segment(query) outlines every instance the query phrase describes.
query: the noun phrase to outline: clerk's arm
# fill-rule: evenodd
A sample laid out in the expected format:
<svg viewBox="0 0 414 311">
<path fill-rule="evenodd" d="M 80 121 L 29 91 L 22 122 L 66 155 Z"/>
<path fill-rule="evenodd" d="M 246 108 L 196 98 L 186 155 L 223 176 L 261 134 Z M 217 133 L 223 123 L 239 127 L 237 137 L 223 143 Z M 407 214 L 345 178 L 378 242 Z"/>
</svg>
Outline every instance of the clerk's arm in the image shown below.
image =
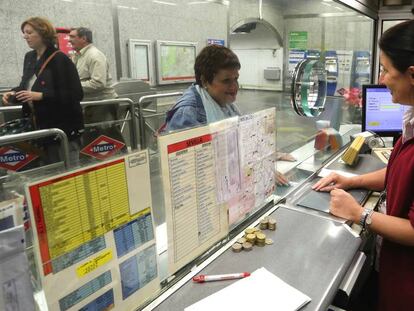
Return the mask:
<svg viewBox="0 0 414 311">
<path fill-rule="evenodd" d="M 385 188 L 385 184 L 386 168 L 385 168 L 369 173 L 358 176 L 355 176 L 351 178 L 352 189 L 353 188 L 362 188 L 371 190 L 376 191 L 383 191 Z"/>
<path fill-rule="evenodd" d="M 336 173 L 332 173 L 325 177 L 321 179 L 316 183 L 312 187 L 313 190 L 320 191 L 329 192 L 335 189 L 342 189 L 363 188 L 376 191 L 381 191 L 385 189 L 385 182 L 386 168 L 369 173 L 359 176 L 349 177 L 345 177 L 340 175 Z"/>
<path fill-rule="evenodd" d="M 374 212 L 372 216 L 372 222 L 370 226 L 370 230 L 380 235 L 384 238 L 391 241 L 401 244 L 409 246 L 414 246 L 414 229 L 410 221 L 407 219 L 382 214 L 378 212 Z"/>
<path fill-rule="evenodd" d="M 378 212 L 374 212 L 371 217 L 372 221 L 369 227 L 370 230 L 380 235 L 384 238 L 403 245 L 414 246 L 414 229 L 411 223 L 408 219 L 386 215 Z M 355 223 L 359 223 L 363 212 L 363 207 L 347 192 L 341 189 L 335 189 L 331 191 L 330 212 L 339 217 L 351 220 Z M 410 209 L 412 215 L 414 212 L 414 201 Z"/>
</svg>

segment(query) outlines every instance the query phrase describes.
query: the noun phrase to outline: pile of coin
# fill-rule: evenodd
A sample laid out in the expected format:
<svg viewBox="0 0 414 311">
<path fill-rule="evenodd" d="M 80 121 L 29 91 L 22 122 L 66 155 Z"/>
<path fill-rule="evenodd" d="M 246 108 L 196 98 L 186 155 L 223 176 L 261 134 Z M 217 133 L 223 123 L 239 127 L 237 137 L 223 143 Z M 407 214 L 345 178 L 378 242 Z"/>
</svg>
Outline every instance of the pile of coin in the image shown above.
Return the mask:
<svg viewBox="0 0 414 311">
<path fill-rule="evenodd" d="M 259 228 L 247 228 L 244 233 L 246 234 L 243 237 L 238 239 L 232 246 L 232 250 L 237 253 L 243 250 L 247 251 L 251 251 L 254 245 L 261 247 L 264 247 L 265 245 L 269 245 L 273 244 L 273 240 L 265 237 L 267 236 L 261 231 L 266 229 L 271 230 L 276 230 L 276 220 L 270 217 L 266 217 L 260 221 Z"/>
<path fill-rule="evenodd" d="M 276 230 L 276 221 L 275 219 L 268 216 L 265 216 L 260 222 L 259 226 L 261 230 L 265 230 L 268 229 L 274 231 Z"/>
</svg>

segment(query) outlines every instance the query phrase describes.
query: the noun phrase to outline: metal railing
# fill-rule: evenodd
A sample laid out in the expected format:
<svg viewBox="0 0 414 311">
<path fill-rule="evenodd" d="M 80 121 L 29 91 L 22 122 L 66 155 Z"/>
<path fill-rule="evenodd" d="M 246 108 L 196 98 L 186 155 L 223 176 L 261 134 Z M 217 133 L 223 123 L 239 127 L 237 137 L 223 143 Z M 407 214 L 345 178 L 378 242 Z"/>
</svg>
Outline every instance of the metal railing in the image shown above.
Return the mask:
<svg viewBox="0 0 414 311">
<path fill-rule="evenodd" d="M 70 168 L 71 165 L 69 155 L 69 145 L 67 136 L 62 129 L 55 128 L 48 129 L 38 130 L 17 134 L 6 135 L 0 137 L 0 146 L 2 146 L 19 142 L 47 137 L 54 137 L 58 136 L 60 140 L 60 145 L 62 152 L 64 163 L 66 169 Z"/>
<path fill-rule="evenodd" d="M 166 93 L 150 95 L 143 96 L 139 99 L 138 106 L 138 117 L 139 121 L 140 139 L 141 148 L 146 148 L 147 146 L 146 138 L 145 133 L 145 126 L 146 126 L 154 133 L 156 130 L 152 128 L 149 124 L 146 124 L 145 119 L 150 117 L 159 116 L 160 114 L 153 110 L 147 109 L 143 109 L 144 103 L 153 101 L 155 99 L 163 98 L 180 96 L 183 95 L 183 92 L 173 92 L 171 93 Z M 143 112 L 153 112 L 156 114 L 144 116 Z"/>
<path fill-rule="evenodd" d="M 121 130 L 121 134 L 124 129 L 126 121 L 129 121 L 131 129 L 130 131 L 131 147 L 133 149 L 138 149 L 138 144 L 137 131 L 138 127 L 136 119 L 133 117 L 129 118 L 129 115 L 134 115 L 133 113 L 135 108 L 135 104 L 131 99 L 125 98 L 119 98 L 117 99 L 111 99 L 95 101 L 87 101 L 81 102 L 81 106 L 83 109 L 87 107 L 94 106 L 103 106 L 108 105 L 119 104 L 122 106 L 128 106 L 128 112 L 123 120 L 106 121 L 107 124 L 115 124 L 122 123 Z M 93 127 L 102 123 L 98 122 L 99 123 L 95 123 L 85 124 L 85 127 Z"/>
</svg>

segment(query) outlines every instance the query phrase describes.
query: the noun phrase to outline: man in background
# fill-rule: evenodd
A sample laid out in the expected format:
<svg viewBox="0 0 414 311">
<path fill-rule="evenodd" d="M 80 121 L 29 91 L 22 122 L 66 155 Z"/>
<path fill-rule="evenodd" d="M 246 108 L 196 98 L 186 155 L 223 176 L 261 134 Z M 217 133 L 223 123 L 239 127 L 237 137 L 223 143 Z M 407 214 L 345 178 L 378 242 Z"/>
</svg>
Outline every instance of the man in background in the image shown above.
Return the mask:
<svg viewBox="0 0 414 311">
<path fill-rule="evenodd" d="M 92 31 L 86 27 L 72 28 L 69 35 L 71 44 L 76 52 L 72 59 L 75 64 L 78 71 L 84 94 L 83 101 L 92 101 L 118 98 L 111 84 L 112 80 L 109 70 L 109 65 L 106 56 L 92 44 Z M 118 107 L 110 106 L 101 106 L 89 107 L 85 109 L 85 123 L 91 123 L 103 121 L 108 121 L 116 119 L 117 115 L 116 111 Z"/>
<path fill-rule="evenodd" d="M 93 101 L 109 99 L 114 99 L 118 97 L 112 85 L 112 79 L 109 70 L 109 64 L 105 55 L 97 48 L 93 44 L 92 31 L 84 27 L 72 28 L 69 35 L 72 46 L 76 52 L 72 59 L 76 66 L 80 79 L 84 94 L 83 101 Z M 86 124 L 117 120 L 118 118 L 118 103 L 111 105 L 92 106 L 84 108 L 84 121 Z M 122 142 L 124 141 L 118 125 L 112 124 L 107 125 L 103 124 L 92 128 L 87 128 L 84 135 L 84 142 L 87 144 L 102 134 L 110 137 Z"/>
</svg>

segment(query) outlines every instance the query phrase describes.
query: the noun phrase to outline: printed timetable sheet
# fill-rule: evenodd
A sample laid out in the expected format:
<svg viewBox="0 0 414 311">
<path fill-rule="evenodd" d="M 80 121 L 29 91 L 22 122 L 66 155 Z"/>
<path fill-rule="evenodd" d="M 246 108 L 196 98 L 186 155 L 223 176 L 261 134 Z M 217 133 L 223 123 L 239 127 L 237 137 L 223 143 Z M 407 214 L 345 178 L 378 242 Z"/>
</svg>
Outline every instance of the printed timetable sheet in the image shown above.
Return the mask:
<svg viewBox="0 0 414 311">
<path fill-rule="evenodd" d="M 215 164 L 212 137 L 207 126 L 193 130 L 165 136 L 159 138 L 160 150 L 167 151 L 161 153 L 164 191 L 165 195 L 168 241 L 169 273 L 171 274 L 200 254 L 205 251 L 216 241 L 224 237 L 227 233 L 228 228 L 227 211 L 224 205 L 218 204 L 216 194 Z"/>
<path fill-rule="evenodd" d="M 39 269 L 39 277 L 50 310 L 133 310 L 160 289 L 158 273 L 150 183 L 148 151 L 142 151 L 29 184 L 27 190 L 34 234 L 34 246 L 36 259 Z"/>
<path fill-rule="evenodd" d="M 169 266 L 168 271 L 172 274 L 215 244 L 228 233 L 229 226 L 236 224 L 244 219 L 247 214 L 262 206 L 273 193 L 275 186 L 275 142 L 276 138 L 275 109 L 268 109 L 249 115 L 228 119 L 202 127 L 187 130 L 159 137 L 167 225 Z"/>
</svg>

